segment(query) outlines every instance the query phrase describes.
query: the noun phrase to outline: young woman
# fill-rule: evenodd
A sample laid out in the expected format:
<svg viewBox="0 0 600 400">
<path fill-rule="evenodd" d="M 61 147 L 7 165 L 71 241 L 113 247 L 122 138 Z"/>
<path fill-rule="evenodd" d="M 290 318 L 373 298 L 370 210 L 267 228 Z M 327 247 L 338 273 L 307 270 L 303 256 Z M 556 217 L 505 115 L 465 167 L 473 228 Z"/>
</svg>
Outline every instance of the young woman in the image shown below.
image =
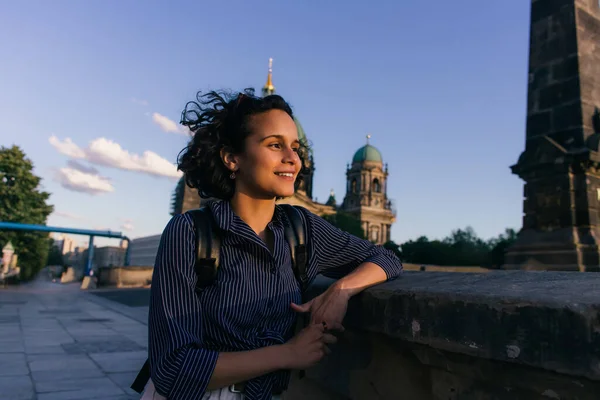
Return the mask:
<svg viewBox="0 0 600 400">
<path fill-rule="evenodd" d="M 173 217 L 164 230 L 154 268 L 149 315 L 149 357 L 151 368 L 151 380 L 144 398 L 193 399 L 243 399 L 258 400 L 278 398 L 287 387 L 291 370 L 308 368 L 320 361 L 336 338 L 330 331 L 341 330 L 349 298 L 366 288 L 398 276 L 403 268 L 393 253 L 335 228 L 323 219 L 300 207 L 308 248 L 307 276 L 311 280 L 318 274 L 340 279 L 325 292 L 306 304 L 301 304 L 301 288 L 293 273 L 289 246 L 284 237 L 284 226 L 289 222 L 275 199 L 292 196 L 299 183 L 298 176 L 306 158 L 306 144 L 299 141 L 290 106 L 278 95 L 256 98 L 251 90 L 232 97 L 214 92 L 201 96 L 186 106 L 181 120 L 195 135 L 180 157 L 178 166 L 185 174 L 186 183 L 197 190 L 202 197 L 217 199 L 208 206 L 220 230 L 221 243 L 220 264 L 215 283 L 199 293 L 195 293 L 195 233 L 191 217 L 185 213 Z M 310 323 L 294 336 L 295 319 L 301 313 L 309 313 Z"/>
</svg>

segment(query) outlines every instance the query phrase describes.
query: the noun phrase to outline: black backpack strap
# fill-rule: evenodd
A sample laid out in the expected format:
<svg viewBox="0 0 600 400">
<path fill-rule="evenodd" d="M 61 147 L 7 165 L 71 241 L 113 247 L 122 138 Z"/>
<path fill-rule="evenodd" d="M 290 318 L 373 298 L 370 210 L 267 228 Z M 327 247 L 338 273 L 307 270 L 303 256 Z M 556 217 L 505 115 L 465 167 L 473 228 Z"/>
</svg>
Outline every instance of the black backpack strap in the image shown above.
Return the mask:
<svg viewBox="0 0 600 400">
<path fill-rule="evenodd" d="M 285 226 L 284 234 L 290 246 L 293 270 L 301 286 L 302 292 L 304 292 L 308 285 L 307 267 L 308 259 L 308 251 L 306 241 L 306 231 L 300 211 L 294 206 L 287 204 L 280 204 L 279 206 L 284 210 L 289 220 L 289 224 Z"/>
<path fill-rule="evenodd" d="M 147 383 L 150 378 L 150 367 L 149 360 L 147 359 L 138 374 L 131 386 L 134 391 L 141 394 L 144 390 Z"/>
<path fill-rule="evenodd" d="M 194 268 L 197 276 L 197 280 L 195 290 L 199 292 L 212 284 L 216 277 L 217 271 L 219 264 L 220 244 L 220 240 L 217 227 L 210 211 L 206 206 L 201 208 L 187 211 L 194 223 L 196 242 L 196 260 Z M 151 376 L 150 364 L 148 358 L 130 387 L 135 391 L 141 394 L 145 388 Z"/>
<path fill-rule="evenodd" d="M 193 219 L 196 232 L 196 256 L 195 271 L 197 276 L 196 291 L 201 291 L 212 284 L 216 278 L 217 272 L 219 265 L 220 245 L 221 243 L 219 233 L 210 210 L 206 207 L 186 211 Z"/>
</svg>

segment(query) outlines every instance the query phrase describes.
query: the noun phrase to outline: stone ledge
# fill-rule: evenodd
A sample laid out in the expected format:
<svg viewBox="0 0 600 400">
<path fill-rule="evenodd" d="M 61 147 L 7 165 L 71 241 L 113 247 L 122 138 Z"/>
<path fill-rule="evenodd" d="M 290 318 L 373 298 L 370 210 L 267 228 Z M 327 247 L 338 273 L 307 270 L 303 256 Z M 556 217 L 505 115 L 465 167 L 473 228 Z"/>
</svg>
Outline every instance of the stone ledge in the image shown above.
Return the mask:
<svg viewBox="0 0 600 400">
<path fill-rule="evenodd" d="M 152 279 L 153 267 L 149 266 L 130 266 L 124 267 L 118 266 L 120 267 L 99 267 L 97 276 L 98 280 L 98 287 L 136 288 L 137 287 L 150 287 L 151 281 Z"/>
<path fill-rule="evenodd" d="M 346 328 L 376 333 L 450 352 L 535 367 L 564 374 L 600 380 L 600 274 L 568 272 L 495 271 L 483 274 L 469 274 L 434 272 L 406 272 L 398 279 L 369 289 L 351 300 L 345 324 Z M 329 284 L 323 280 L 314 284 L 314 291 L 322 290 Z"/>
</svg>

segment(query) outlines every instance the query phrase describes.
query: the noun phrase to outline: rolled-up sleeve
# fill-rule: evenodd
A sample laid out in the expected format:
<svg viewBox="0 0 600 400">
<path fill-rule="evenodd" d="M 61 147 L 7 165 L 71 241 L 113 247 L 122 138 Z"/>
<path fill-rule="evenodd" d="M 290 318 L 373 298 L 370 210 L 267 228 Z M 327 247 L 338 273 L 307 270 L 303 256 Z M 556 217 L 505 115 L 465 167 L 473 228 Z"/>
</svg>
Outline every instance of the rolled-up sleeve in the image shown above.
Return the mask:
<svg viewBox="0 0 600 400">
<path fill-rule="evenodd" d="M 309 250 L 309 265 L 316 265 L 319 274 L 336 279 L 343 277 L 364 262 L 371 262 L 381 267 L 385 272 L 388 280 L 394 279 L 402 273 L 402 265 L 399 259 L 392 251 L 350 234 L 334 226 L 322 218 L 304 209 L 302 210 L 307 222 L 309 235 L 307 239 Z"/>
<path fill-rule="evenodd" d="M 201 399 L 212 376 L 218 357 L 218 352 L 203 348 L 202 333 L 202 315 L 200 301 L 194 289 L 196 280 L 194 269 L 195 255 L 195 235 L 190 222 L 185 215 L 176 215 L 167 225 L 162 235 L 157 254 L 152 279 L 148 324 L 149 334 L 149 357 L 151 369 L 151 377 L 158 393 L 170 399 Z"/>
</svg>

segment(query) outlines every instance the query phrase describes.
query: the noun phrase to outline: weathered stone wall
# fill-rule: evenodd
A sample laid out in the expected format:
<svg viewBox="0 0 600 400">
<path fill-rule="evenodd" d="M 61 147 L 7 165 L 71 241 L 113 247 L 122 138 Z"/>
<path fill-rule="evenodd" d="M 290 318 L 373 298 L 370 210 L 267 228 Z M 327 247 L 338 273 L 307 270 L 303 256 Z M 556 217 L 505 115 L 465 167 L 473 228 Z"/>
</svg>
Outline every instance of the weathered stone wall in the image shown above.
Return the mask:
<svg viewBox="0 0 600 400">
<path fill-rule="evenodd" d="M 587 273 L 506 271 L 492 271 L 484 274 L 464 274 L 433 272 L 407 272 L 399 279 L 370 289 L 351 300 L 345 324 L 347 331 L 340 336 L 340 342 L 332 347 L 333 353 L 317 367 L 308 371 L 302 380 L 295 375 L 287 399 L 444 399 L 598 399 L 600 390 L 600 275 Z M 326 284 L 322 283 L 315 287 L 316 292 L 323 290 Z"/>
<path fill-rule="evenodd" d="M 98 278 L 97 287 L 149 287 L 151 283 L 153 268 L 152 266 L 130 266 L 126 267 L 103 267 L 98 269 Z"/>
</svg>

